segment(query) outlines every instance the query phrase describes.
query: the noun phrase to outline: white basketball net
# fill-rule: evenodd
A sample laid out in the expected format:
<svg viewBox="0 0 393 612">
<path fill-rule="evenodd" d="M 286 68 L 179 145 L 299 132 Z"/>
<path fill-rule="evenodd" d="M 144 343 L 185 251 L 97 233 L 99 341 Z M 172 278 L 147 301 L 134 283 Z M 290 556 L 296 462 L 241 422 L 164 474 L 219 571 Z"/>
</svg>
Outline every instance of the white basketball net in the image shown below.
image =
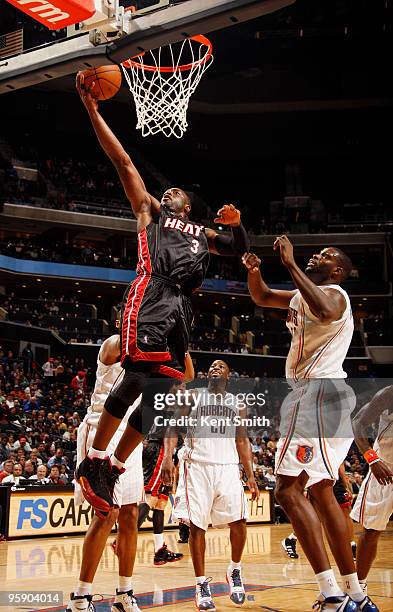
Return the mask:
<svg viewBox="0 0 393 612">
<path fill-rule="evenodd" d="M 122 68 L 130 90 L 133 95 L 137 114 L 137 129 L 141 130 L 142 136 L 154 135 L 160 132 L 167 137 L 174 136 L 181 139 L 188 126 L 187 119 L 187 111 L 190 98 L 196 89 L 204 73 L 214 60 L 206 38 L 206 44 L 201 36 L 202 41 L 190 38 L 185 40 L 178 44 L 150 51 L 143 55 L 135 57 L 123 63 Z"/>
</svg>

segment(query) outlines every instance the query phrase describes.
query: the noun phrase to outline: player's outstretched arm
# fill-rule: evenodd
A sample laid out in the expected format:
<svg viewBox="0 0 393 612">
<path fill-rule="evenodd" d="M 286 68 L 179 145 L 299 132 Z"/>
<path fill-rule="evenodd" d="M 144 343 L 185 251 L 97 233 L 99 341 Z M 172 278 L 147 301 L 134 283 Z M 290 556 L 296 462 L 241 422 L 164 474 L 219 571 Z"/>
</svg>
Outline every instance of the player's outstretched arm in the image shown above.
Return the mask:
<svg viewBox="0 0 393 612">
<path fill-rule="evenodd" d="M 260 269 L 261 261 L 255 254 L 246 252 L 242 257 L 242 261 L 248 271 L 248 286 L 252 300 L 259 306 L 282 309 L 288 309 L 290 302 L 296 291 L 274 290 L 268 287 L 261 275 Z"/>
<path fill-rule="evenodd" d="M 321 322 L 327 324 L 340 319 L 345 309 L 346 303 L 342 294 L 338 291 L 332 288 L 320 289 L 296 264 L 293 253 L 293 246 L 287 236 L 283 235 L 276 238 L 273 248 L 274 250 L 279 249 L 282 262 L 287 268 L 290 273 L 295 284 L 298 288 L 311 311 Z"/>
<path fill-rule="evenodd" d="M 221 234 L 210 228 L 205 228 L 205 233 L 208 241 L 209 251 L 214 254 L 224 256 L 240 256 L 249 249 L 250 243 L 247 233 L 241 222 L 241 212 L 232 204 L 225 204 L 218 212 L 214 222 L 230 226 L 231 230 L 231 235 Z"/>
<path fill-rule="evenodd" d="M 130 157 L 98 111 L 98 101 L 84 87 L 84 80 L 83 73 L 79 72 L 76 78 L 76 84 L 77 90 L 87 110 L 98 140 L 102 148 L 115 167 L 118 173 L 124 189 L 138 222 L 142 222 L 142 226 L 147 225 L 151 219 L 151 213 L 159 209 L 160 203 L 147 192 L 145 185 L 139 173 L 132 162 Z"/>
</svg>

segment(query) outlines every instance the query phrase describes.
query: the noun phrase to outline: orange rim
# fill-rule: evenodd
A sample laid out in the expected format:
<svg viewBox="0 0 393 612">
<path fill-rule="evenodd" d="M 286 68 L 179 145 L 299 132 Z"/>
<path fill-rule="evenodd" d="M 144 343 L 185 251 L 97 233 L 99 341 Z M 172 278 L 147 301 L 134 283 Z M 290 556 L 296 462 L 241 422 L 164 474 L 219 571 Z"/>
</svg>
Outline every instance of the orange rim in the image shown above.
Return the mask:
<svg viewBox="0 0 393 612">
<path fill-rule="evenodd" d="M 212 51 L 213 49 L 211 41 L 203 35 L 196 35 L 188 39 L 199 43 L 207 47 L 207 51 L 203 58 L 197 60 L 197 61 L 177 66 L 161 66 L 159 67 L 143 63 L 139 61 L 135 61 L 134 58 L 140 58 L 144 56 L 146 52 L 143 52 L 121 63 L 125 68 L 129 68 L 133 67 L 138 69 L 142 69 L 149 72 L 153 72 L 172 73 L 176 71 L 190 71 L 193 67 L 204 64 L 209 60 L 212 55 Z"/>
</svg>

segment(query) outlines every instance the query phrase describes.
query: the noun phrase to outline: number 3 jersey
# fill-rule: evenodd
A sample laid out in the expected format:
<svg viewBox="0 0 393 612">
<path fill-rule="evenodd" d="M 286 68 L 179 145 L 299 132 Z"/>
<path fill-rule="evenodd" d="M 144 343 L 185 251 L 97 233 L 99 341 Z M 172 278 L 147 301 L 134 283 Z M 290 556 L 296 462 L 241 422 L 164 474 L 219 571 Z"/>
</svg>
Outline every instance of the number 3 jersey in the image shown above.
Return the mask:
<svg viewBox="0 0 393 612">
<path fill-rule="evenodd" d="M 164 206 L 162 206 L 160 212 L 146 228 L 146 234 L 148 253 L 152 273 L 159 274 L 171 279 L 174 283 L 180 285 L 182 292 L 189 295 L 201 285 L 205 277 L 209 261 L 209 255 L 207 239 L 204 230 L 204 226 L 191 221 L 186 217 L 182 218 L 175 215 Z M 143 266 L 145 262 L 140 260 L 138 266 Z"/>
<path fill-rule="evenodd" d="M 176 216 L 163 206 L 148 226 L 138 233 L 138 256 L 137 277 L 126 291 L 122 316 L 121 332 L 122 366 L 128 369 L 133 363 L 143 361 L 161 365 L 157 372 L 166 376 L 172 376 L 174 369 L 184 370 L 184 356 L 187 351 L 193 315 L 190 296 L 203 282 L 209 261 L 208 243 L 203 226 Z"/>
<path fill-rule="evenodd" d="M 236 432 L 239 421 L 241 407 L 236 397 L 230 393 L 221 394 L 209 392 L 207 388 L 192 390 L 193 404 L 189 414 L 187 434 L 181 456 L 185 460 L 214 464 L 239 464 L 239 459 L 236 444 Z"/>
</svg>

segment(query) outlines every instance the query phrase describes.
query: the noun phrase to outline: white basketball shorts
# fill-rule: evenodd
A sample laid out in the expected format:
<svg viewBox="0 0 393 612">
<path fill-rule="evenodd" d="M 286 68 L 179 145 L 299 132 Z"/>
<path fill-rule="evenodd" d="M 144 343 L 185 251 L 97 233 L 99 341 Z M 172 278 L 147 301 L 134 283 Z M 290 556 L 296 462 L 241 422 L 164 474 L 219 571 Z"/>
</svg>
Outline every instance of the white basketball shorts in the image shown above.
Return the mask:
<svg viewBox="0 0 393 612">
<path fill-rule="evenodd" d="M 363 482 L 351 513 L 351 518 L 361 524 L 364 528 L 383 532 L 386 528 L 390 518 L 393 513 L 393 484 L 387 485 L 380 485 L 370 470 Z"/>
<path fill-rule="evenodd" d="M 142 462 L 142 444 L 140 444 L 130 455 L 125 464 L 125 472 L 119 478 L 114 490 L 114 499 L 116 504 L 120 507 L 126 505 L 140 502 L 144 500 L 144 488 Z M 96 413 L 86 416 L 78 428 L 77 445 L 77 466 L 84 459 L 87 453 L 88 449 L 92 446 L 96 431 L 100 414 Z M 115 434 L 108 447 L 108 455 L 112 454 L 116 448 L 123 432 L 121 427 Z M 81 487 L 74 481 L 74 490 L 75 504 L 78 505 L 82 504 L 84 499 Z"/>
<path fill-rule="evenodd" d="M 278 441 L 275 462 L 276 474 L 297 477 L 303 472 L 307 472 L 309 479 L 306 486 L 309 487 L 324 479 L 337 480 L 339 467 L 345 459 L 353 440 L 351 420 L 351 414 L 356 404 L 356 398 L 352 388 L 343 380 L 316 379 L 308 381 L 299 381 L 285 399 L 282 405 L 280 429 L 282 436 Z"/>
<path fill-rule="evenodd" d="M 238 464 L 209 464 L 201 462 L 192 462 L 182 460 L 180 464 L 179 482 L 175 497 L 174 516 L 187 523 L 191 522 L 198 527 L 206 531 L 210 523 L 215 527 L 222 527 L 239 520 L 248 518 L 248 504 L 240 477 Z"/>
</svg>

